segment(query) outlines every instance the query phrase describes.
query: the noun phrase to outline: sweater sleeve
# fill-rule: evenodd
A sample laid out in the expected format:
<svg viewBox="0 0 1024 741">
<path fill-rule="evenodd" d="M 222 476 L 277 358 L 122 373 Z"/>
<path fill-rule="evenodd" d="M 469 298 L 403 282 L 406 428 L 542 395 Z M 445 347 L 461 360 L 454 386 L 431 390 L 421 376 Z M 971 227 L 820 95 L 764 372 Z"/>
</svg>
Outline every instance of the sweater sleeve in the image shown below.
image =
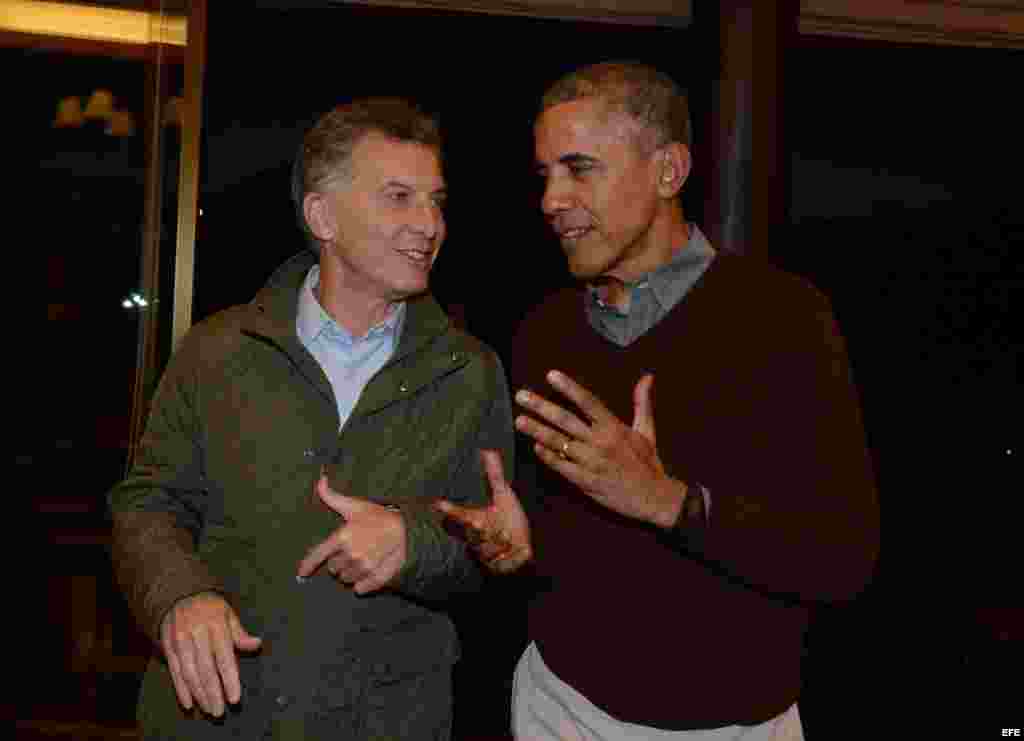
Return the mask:
<svg viewBox="0 0 1024 741">
<path fill-rule="evenodd" d="M 416 497 L 397 502 L 405 521 L 407 538 L 407 560 L 400 573 L 396 589 L 409 596 L 435 602 L 465 593 L 477 591 L 483 584 L 483 570 L 464 542 L 449 534 L 443 526 L 444 517 L 430 505 L 436 499 L 443 498 L 464 505 L 484 505 L 490 500 L 489 485 L 478 453 L 485 449 L 497 450 L 500 454 L 506 471 L 513 471 L 513 430 L 510 401 L 503 369 L 496 356 L 490 356 L 486 381 L 488 402 L 474 439 L 461 452 L 457 469 L 450 478 L 446 490 L 436 492 L 429 498 Z"/>
<path fill-rule="evenodd" d="M 151 639 L 159 641 L 160 624 L 166 612 L 180 599 L 204 591 L 224 591 L 221 584 L 197 555 L 195 544 L 205 520 L 199 428 L 195 415 L 198 374 L 189 358 L 194 349 L 187 340 L 185 346 L 172 360 L 155 393 L 146 427 L 129 474 L 109 492 L 108 499 L 112 517 L 112 559 L 117 581 L 142 628 Z"/>
<path fill-rule="evenodd" d="M 852 381 L 844 342 L 827 301 L 814 290 L 801 285 L 801 292 L 812 300 L 797 302 L 773 319 L 779 327 L 765 344 L 752 340 L 742 383 L 743 403 L 734 406 L 743 410 L 724 422 L 725 431 L 715 441 L 723 450 L 707 466 L 698 460 L 682 462 L 689 475 L 678 473 L 696 490 L 695 483 L 708 488 L 712 505 L 706 525 L 683 518 L 667 536 L 687 554 L 760 591 L 803 601 L 840 601 L 855 597 L 869 581 L 879 550 L 879 519 L 877 497 L 855 390 Z"/>
</svg>

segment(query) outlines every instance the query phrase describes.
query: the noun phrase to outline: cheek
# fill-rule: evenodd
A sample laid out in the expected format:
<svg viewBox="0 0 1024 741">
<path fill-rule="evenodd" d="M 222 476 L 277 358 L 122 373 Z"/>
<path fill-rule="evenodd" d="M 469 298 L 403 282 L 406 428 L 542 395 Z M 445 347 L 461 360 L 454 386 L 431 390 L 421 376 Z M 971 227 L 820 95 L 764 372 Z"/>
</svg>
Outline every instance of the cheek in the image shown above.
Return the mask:
<svg viewBox="0 0 1024 741">
<path fill-rule="evenodd" d="M 368 225 L 372 234 L 379 239 L 385 240 L 389 240 L 397 238 L 407 226 L 407 222 L 394 213 L 382 212 L 378 212 L 372 222 Z"/>
<path fill-rule="evenodd" d="M 621 228 L 629 228 L 634 225 L 647 222 L 655 204 L 655 200 L 646 184 L 633 181 L 623 181 L 610 192 L 615 196 L 608 201 L 608 208 L 612 223 Z"/>
</svg>

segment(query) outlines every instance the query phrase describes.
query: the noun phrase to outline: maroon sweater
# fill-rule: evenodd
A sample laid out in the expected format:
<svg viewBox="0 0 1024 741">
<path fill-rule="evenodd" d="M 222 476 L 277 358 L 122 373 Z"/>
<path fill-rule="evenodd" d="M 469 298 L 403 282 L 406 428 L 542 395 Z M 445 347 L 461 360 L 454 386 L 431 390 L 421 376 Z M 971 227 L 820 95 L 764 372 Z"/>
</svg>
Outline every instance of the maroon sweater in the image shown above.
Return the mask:
<svg viewBox="0 0 1024 741">
<path fill-rule="evenodd" d="M 531 511 L 537 570 L 548 582 L 530 610 L 530 636 L 554 673 L 616 719 L 666 729 L 693 729 L 762 722 L 780 713 L 799 698 L 802 645 L 810 604 L 853 598 L 869 580 L 878 549 L 878 506 L 855 393 L 850 380 L 846 353 L 826 298 L 801 280 L 745 258 L 719 256 L 691 292 L 662 321 L 626 349 L 600 337 L 586 322 L 581 290 L 565 290 L 550 297 L 526 318 L 513 345 L 510 367 L 514 389 L 527 387 L 567 404 L 543 379 L 547 370 L 560 369 L 592 391 L 626 424 L 632 422 L 632 388 L 644 372 L 655 372 L 654 406 L 660 456 L 672 476 L 710 489 L 712 504 L 709 527 L 683 525 L 669 534 L 601 508 L 525 454 L 526 463 L 519 485 Z"/>
</svg>

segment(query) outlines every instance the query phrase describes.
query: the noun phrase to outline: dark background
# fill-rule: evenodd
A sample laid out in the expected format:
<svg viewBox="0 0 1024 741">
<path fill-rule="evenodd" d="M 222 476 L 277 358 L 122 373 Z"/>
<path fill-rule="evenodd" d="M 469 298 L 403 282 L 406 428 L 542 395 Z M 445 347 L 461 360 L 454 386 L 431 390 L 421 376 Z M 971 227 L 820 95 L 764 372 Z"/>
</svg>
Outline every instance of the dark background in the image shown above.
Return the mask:
<svg viewBox="0 0 1024 741">
<path fill-rule="evenodd" d="M 971 706 L 978 709 L 1014 684 L 1006 643 L 994 644 L 977 608 L 1019 603 L 1017 547 L 1020 517 L 1018 362 L 1021 344 L 1009 301 L 1020 284 L 1024 214 L 1018 206 L 1021 119 L 1006 96 L 1024 72 L 1024 53 L 989 49 L 907 46 L 822 40 L 799 43 L 786 57 L 786 134 L 790 157 L 791 210 L 787 230 L 748 250 L 807 277 L 830 296 L 848 341 L 880 487 L 883 511 L 883 550 L 874 584 L 857 604 L 823 611 L 809 638 L 804 718 L 812 738 L 827 737 L 837 718 L 866 732 L 892 717 L 948 707 L 951 722 Z M 344 18 L 264 11 L 249 28 L 252 38 L 274 38 L 274 48 L 256 56 L 219 40 L 217 15 L 211 16 L 203 200 L 209 207 L 198 247 L 197 312 L 248 299 L 272 267 L 299 246 L 287 193 L 287 169 L 301 126 L 340 98 L 368 94 L 406 94 L 441 115 L 448 141 L 449 237 L 436 267 L 434 289 L 442 303 L 461 303 L 470 329 L 503 354 L 515 323 L 538 298 L 569 279 L 559 249 L 539 217 L 539 183 L 533 173 L 531 122 L 541 89 L 563 72 L 584 63 L 617 58 L 639 58 L 667 71 L 689 90 L 695 129 L 695 170 L 686 188 L 687 216 L 701 223 L 712 161 L 707 128 L 719 78 L 716 16 L 700 15 L 708 6 L 696 3 L 694 25 L 684 30 L 409 12 L 347 11 Z M 484 681 L 505 682 L 521 640 L 513 601 L 498 592 L 484 610 L 465 619 L 466 657 L 462 665 L 463 709 L 488 728 L 504 715 L 503 699 Z M 372 53 L 356 39 L 378 39 Z"/>
<path fill-rule="evenodd" d="M 1006 622 L 1004 607 L 1020 609 L 1019 322 L 1012 320 L 1011 300 L 1020 286 L 1024 215 L 1019 205 L 1021 119 L 1014 101 L 1024 67 L 1022 51 L 902 45 L 804 38 L 786 54 L 784 107 L 790 208 L 786 226 L 748 251 L 807 277 L 830 297 L 848 343 L 880 489 L 883 550 L 873 583 L 855 603 L 821 610 L 809 636 L 802 710 L 809 739 L 875 735 L 877 727 L 959 728 L 967 739 L 979 728 L 1020 727 L 1020 623 Z M 241 22 L 234 9 L 211 3 L 196 274 L 195 319 L 250 298 L 277 264 L 303 247 L 288 195 L 288 168 L 303 129 L 339 100 L 369 94 L 408 95 L 439 115 L 448 141 L 446 174 L 451 194 L 448 240 L 435 267 L 434 289 L 442 304 L 462 307 L 468 327 L 503 355 L 518 319 L 541 295 L 568 281 L 563 259 L 539 215 L 539 182 L 533 174 L 531 123 L 541 90 L 563 72 L 591 61 L 631 57 L 658 65 L 689 89 L 695 128 L 695 168 L 683 199 L 688 216 L 701 224 L 713 160 L 708 129 L 719 76 L 717 8 L 696 2 L 694 24 L 685 30 L 350 7 L 332 11 L 252 11 Z M 83 146 L 49 132 L 23 135 L 42 166 L 27 181 L 36 198 L 21 242 L 46 241 L 48 292 L 70 306 L 123 296 L 137 265 L 117 256 L 137 242 L 139 216 L 117 204 L 141 203 L 136 143 L 95 145 L 95 133 L 75 132 Z M 102 494 L 120 475 L 120 453 L 98 444 L 65 445 L 95 429 L 81 414 L 83 387 L 115 395 L 130 382 L 136 326 L 115 310 L 96 313 L 89 332 L 58 335 L 69 354 L 46 365 L 50 419 L 63 414 L 72 424 L 30 423 L 28 439 L 48 451 L 18 464 L 25 481 L 47 478 L 82 494 L 83 510 L 100 517 Z M 466 656 L 457 671 L 457 728 L 466 738 L 503 732 L 511 668 L 523 640 L 518 592 L 503 587 L 460 616 Z M 54 55 L 0 50 L 37 84 L 22 90 L 27 122 L 53 115 L 47 84 L 72 92 L 71 68 L 87 96 L 93 72 Z M 52 616 L 30 627 L 49 648 L 21 687 L 19 699 L 41 695 L 66 645 L 48 637 L 62 618 Z M 122 678 L 101 693 L 106 714 L 131 717 L 134 685 Z M 137 66 L 107 62 L 103 74 L 138 90 Z M 39 581 L 26 592 L 53 606 L 55 597 Z M 127 624 L 120 606 L 112 619 Z"/>
</svg>

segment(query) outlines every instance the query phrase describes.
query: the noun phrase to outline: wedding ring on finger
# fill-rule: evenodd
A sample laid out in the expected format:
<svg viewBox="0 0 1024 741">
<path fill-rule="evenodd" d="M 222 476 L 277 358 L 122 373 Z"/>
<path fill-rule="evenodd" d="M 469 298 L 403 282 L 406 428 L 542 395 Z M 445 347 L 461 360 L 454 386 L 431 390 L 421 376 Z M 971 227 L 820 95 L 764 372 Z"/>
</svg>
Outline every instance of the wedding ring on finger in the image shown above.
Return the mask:
<svg viewBox="0 0 1024 741">
<path fill-rule="evenodd" d="M 569 460 L 568 448 L 570 443 L 569 440 L 564 440 L 558 453 L 563 460 Z"/>
</svg>

